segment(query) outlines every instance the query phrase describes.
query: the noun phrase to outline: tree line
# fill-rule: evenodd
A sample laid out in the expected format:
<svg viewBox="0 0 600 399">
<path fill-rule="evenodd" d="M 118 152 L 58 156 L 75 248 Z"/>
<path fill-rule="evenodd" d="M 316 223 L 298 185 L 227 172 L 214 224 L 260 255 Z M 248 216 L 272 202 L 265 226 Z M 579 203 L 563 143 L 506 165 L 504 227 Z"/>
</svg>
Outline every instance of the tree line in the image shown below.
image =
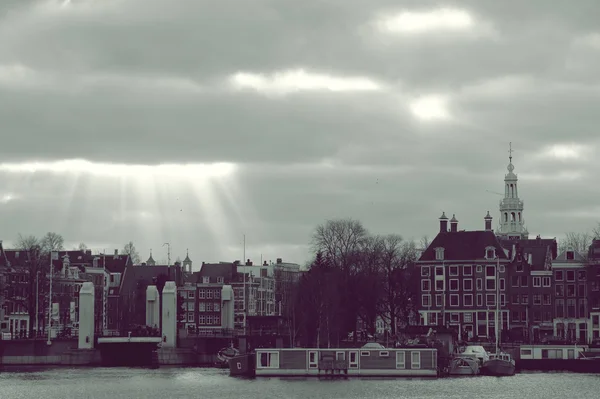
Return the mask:
<svg viewBox="0 0 600 399">
<path fill-rule="evenodd" d="M 600 240 L 600 222 L 597 222 L 597 224 L 591 231 L 585 232 L 569 232 L 565 234 L 565 238 L 559 241 L 558 246 L 558 252 L 561 253 L 571 248 L 586 258 L 588 257 L 588 250 L 593 240 Z"/>
<path fill-rule="evenodd" d="M 406 241 L 399 235 L 372 235 L 359 221 L 351 219 L 338 219 L 328 221 L 315 229 L 311 242 L 314 255 L 314 260 L 308 271 L 301 278 L 298 286 L 294 311 L 294 341 L 306 346 L 327 347 L 337 346 L 352 333 L 355 341 L 358 337 L 357 321 L 362 322 L 368 333 L 375 334 L 378 316 L 384 320 L 393 336 L 398 328 L 404 326 L 414 317 L 417 300 L 419 276 L 414 266 L 419 254 L 419 249 L 413 241 Z M 426 236 L 422 241 L 422 245 L 428 245 Z"/>
</svg>

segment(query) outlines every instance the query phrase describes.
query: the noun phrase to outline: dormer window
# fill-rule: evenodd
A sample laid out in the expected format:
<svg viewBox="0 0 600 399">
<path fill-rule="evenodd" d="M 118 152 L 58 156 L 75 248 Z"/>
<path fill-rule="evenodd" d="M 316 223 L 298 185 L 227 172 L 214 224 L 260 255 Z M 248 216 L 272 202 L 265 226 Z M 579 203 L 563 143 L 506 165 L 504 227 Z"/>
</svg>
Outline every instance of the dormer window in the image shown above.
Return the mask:
<svg viewBox="0 0 600 399">
<path fill-rule="evenodd" d="M 488 259 L 495 259 L 496 255 L 495 248 L 493 247 L 486 247 L 485 252 L 485 258 Z"/>
<path fill-rule="evenodd" d="M 573 248 L 569 248 L 566 253 L 566 259 L 569 260 L 573 260 L 575 259 L 574 252 Z"/>
<path fill-rule="evenodd" d="M 218 278 L 217 276 L 217 283 L 222 284 L 224 283 L 224 277 L 219 276 Z"/>
<path fill-rule="evenodd" d="M 203 283 L 206 284 L 210 283 L 210 277 L 206 276 L 204 276 L 203 279 Z"/>
<path fill-rule="evenodd" d="M 440 247 L 436 248 L 435 247 L 436 260 L 444 260 L 444 248 Z"/>
<path fill-rule="evenodd" d="M 93 259 L 93 267 L 98 267 L 98 258 L 96 257 L 94 258 Z"/>
</svg>

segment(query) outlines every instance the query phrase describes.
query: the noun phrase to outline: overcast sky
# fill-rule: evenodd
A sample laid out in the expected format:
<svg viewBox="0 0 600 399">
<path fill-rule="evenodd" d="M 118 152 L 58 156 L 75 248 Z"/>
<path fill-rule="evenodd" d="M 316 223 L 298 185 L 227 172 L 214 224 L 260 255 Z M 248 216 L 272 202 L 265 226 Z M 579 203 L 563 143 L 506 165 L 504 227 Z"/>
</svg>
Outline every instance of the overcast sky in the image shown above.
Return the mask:
<svg viewBox="0 0 600 399">
<path fill-rule="evenodd" d="M 600 33 L 598 0 L 558 1 L 539 0 L 519 1 L 475 0 L 458 2 L 378 0 L 176 0 L 2 0 L 0 6 L 0 239 L 10 245 L 19 233 L 41 235 L 50 230 L 63 234 L 69 248 L 83 241 L 93 250 L 114 250 L 132 239 L 145 260 L 152 247 L 156 260 L 166 260 L 165 242 L 171 243 L 173 260 L 188 249 L 194 262 L 242 259 L 242 234 L 246 233 L 246 258 L 303 262 L 309 258 L 308 245 L 313 227 L 331 218 L 359 218 L 372 233 L 399 233 L 407 239 L 436 235 L 440 213 L 456 214 L 461 229 L 482 229 L 486 212 L 490 210 L 496 227 L 510 141 L 527 226 L 532 236 L 559 237 L 568 231 L 587 232 L 600 220 L 600 187 L 597 175 L 600 116 Z"/>
</svg>

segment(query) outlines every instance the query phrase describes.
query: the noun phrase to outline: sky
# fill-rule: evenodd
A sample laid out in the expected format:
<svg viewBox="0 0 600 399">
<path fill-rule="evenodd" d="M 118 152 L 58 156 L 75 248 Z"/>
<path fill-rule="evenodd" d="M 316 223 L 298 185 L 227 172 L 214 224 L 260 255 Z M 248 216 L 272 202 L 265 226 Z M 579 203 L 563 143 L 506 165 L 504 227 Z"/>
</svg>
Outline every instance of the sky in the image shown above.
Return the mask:
<svg viewBox="0 0 600 399">
<path fill-rule="evenodd" d="M 310 237 L 316 226 L 330 219 L 350 217 L 361 221 L 372 234 L 398 233 L 408 240 L 437 234 L 440 213 L 456 214 L 460 229 L 483 229 L 485 213 L 489 210 L 496 225 L 511 141 L 520 197 L 525 202 L 524 218 L 531 236 L 561 237 L 567 232 L 589 232 L 600 218 L 600 185 L 595 174 L 599 166 L 600 44 L 600 3 L 596 0 L 563 1 L 531 0 L 400 1 L 382 0 L 222 0 L 217 2 L 206 0 L 3 0 L 0 6 L 0 237 L 9 248 L 20 234 L 41 236 L 50 230 L 62 234 L 69 249 L 84 241 L 90 249 L 112 251 L 133 240 L 143 259 L 167 260 L 167 242 L 171 245 L 171 261 L 188 253 L 195 263 L 241 259 L 245 258 L 304 263 L 310 258 Z"/>
</svg>

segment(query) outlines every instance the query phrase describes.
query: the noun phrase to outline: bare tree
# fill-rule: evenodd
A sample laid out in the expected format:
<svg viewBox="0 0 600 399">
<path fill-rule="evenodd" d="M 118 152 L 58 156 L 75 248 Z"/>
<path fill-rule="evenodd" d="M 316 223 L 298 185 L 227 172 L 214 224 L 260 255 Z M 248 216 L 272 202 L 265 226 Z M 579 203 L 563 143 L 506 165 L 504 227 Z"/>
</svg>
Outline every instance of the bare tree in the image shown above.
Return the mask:
<svg viewBox="0 0 600 399">
<path fill-rule="evenodd" d="M 592 235 L 594 240 L 600 240 L 600 222 L 598 222 L 596 226 L 592 230 Z"/>
<path fill-rule="evenodd" d="M 78 247 L 77 249 L 81 251 L 86 251 L 88 248 L 86 244 L 82 242 L 81 242 Z"/>
<path fill-rule="evenodd" d="M 573 249 L 580 254 L 585 257 L 587 257 L 588 251 L 593 239 L 593 235 L 589 233 L 583 233 L 569 232 L 565 234 L 565 239 L 559 241 L 559 246 L 558 250 L 560 254 L 561 253 L 569 249 Z"/>
<path fill-rule="evenodd" d="M 132 263 L 136 265 L 140 263 L 140 256 L 133 242 L 131 241 L 125 245 L 123 250 L 125 254 L 129 255 L 131 259 Z"/>
<path fill-rule="evenodd" d="M 48 232 L 40 241 L 42 248 L 44 252 L 60 251 L 64 250 L 64 238 L 60 234 L 52 232 Z"/>
<path fill-rule="evenodd" d="M 325 257 L 327 257 L 334 267 L 347 271 L 352 266 L 352 262 L 355 256 L 360 250 L 364 244 L 368 236 L 368 232 L 361 222 L 349 218 L 345 219 L 329 220 L 324 224 L 317 226 L 312 238 L 312 246 L 315 253 L 322 252 Z"/>
</svg>

